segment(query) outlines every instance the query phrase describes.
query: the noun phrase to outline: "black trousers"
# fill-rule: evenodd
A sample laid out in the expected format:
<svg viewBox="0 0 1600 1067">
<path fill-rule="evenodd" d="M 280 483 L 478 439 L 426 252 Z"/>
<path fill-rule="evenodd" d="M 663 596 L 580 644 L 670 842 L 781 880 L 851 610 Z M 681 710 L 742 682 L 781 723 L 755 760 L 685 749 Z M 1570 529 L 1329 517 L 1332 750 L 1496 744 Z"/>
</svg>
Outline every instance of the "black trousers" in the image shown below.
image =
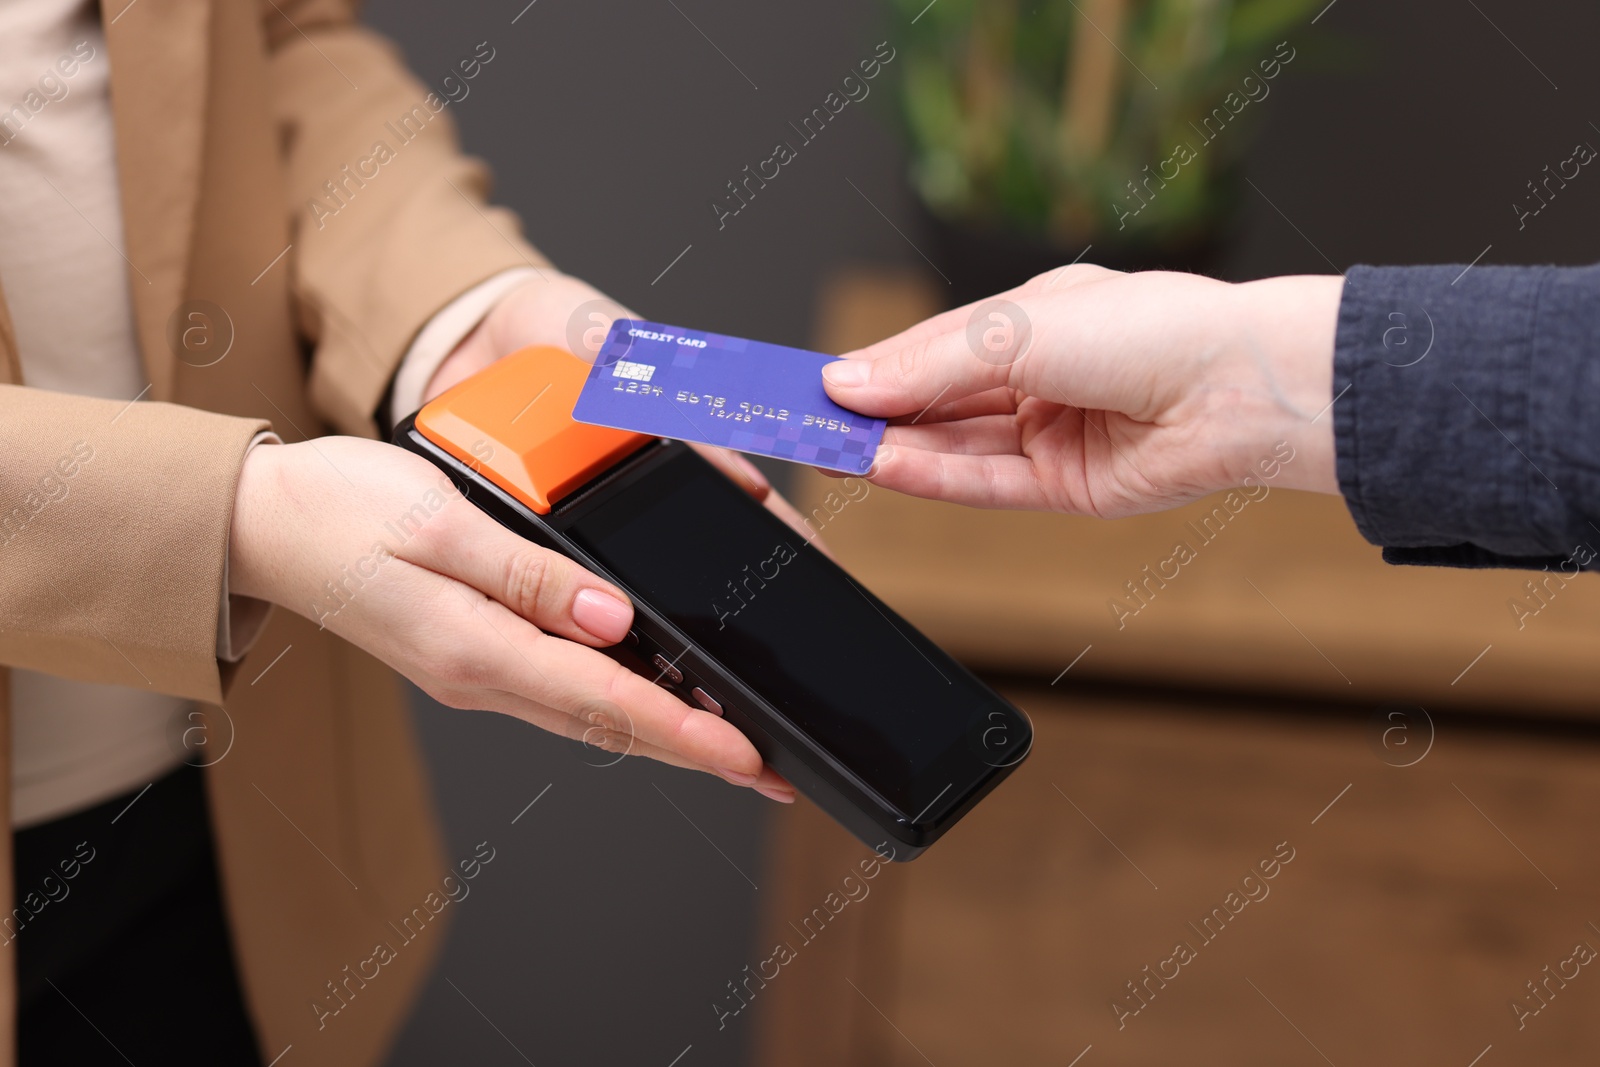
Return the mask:
<svg viewBox="0 0 1600 1067">
<path fill-rule="evenodd" d="M 260 1067 L 262 1061 L 244 1004 L 225 925 L 201 771 L 186 765 L 154 783 L 141 797 L 138 789 L 92 808 L 14 833 L 14 914 L 0 925 L 0 940 L 10 940 L 18 968 L 20 1067 L 124 1067 L 128 1064 L 203 1064 L 221 1067 Z"/>
</svg>

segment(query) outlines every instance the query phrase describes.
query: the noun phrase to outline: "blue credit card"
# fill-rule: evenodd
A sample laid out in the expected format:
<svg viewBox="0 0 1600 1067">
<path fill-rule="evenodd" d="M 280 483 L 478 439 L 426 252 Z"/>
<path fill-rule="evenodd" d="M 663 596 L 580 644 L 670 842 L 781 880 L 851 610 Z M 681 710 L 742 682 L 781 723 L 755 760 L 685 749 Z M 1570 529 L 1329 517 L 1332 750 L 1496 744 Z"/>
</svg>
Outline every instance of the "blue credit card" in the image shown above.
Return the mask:
<svg viewBox="0 0 1600 1067">
<path fill-rule="evenodd" d="M 824 392 L 820 368 L 837 357 L 810 351 L 638 320 L 616 319 L 598 354 L 571 415 L 579 422 L 704 443 L 853 474 L 867 473 L 884 432 L 885 421 L 860 415 L 836 405 Z"/>
</svg>

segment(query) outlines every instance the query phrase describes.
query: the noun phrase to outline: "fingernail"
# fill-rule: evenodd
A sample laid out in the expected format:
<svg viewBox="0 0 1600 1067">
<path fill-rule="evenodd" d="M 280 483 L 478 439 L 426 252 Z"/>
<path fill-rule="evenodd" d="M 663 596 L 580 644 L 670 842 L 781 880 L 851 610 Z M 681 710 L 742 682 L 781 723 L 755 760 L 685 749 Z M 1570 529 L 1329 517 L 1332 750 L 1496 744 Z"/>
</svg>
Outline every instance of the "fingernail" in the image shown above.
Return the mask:
<svg viewBox="0 0 1600 1067">
<path fill-rule="evenodd" d="M 790 804 L 794 803 L 795 799 L 794 793 L 762 786 L 754 786 L 755 791 L 766 797 L 779 803 Z"/>
<path fill-rule="evenodd" d="M 743 787 L 752 786 L 758 779 L 758 775 L 745 773 L 719 767 L 718 773 L 731 783 Z"/>
<path fill-rule="evenodd" d="M 632 617 L 631 606 L 612 595 L 593 589 L 584 589 L 575 596 L 572 611 L 573 620 L 579 627 L 596 637 L 609 642 L 618 642 L 626 635 Z"/>
<path fill-rule="evenodd" d="M 822 373 L 828 383 L 838 387 L 854 387 L 866 384 L 870 376 L 870 365 L 864 360 L 839 359 L 823 365 Z"/>
</svg>

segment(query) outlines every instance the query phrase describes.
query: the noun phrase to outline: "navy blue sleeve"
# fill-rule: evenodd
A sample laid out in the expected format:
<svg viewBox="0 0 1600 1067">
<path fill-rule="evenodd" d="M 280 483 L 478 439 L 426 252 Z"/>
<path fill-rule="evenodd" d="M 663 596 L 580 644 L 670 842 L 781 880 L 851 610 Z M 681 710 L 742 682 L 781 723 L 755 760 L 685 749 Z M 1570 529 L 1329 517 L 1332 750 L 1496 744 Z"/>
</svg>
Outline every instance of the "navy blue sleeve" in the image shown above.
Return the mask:
<svg viewBox="0 0 1600 1067">
<path fill-rule="evenodd" d="M 1575 568 L 1595 563 L 1600 536 L 1600 267 L 1455 267 L 1355 267 L 1347 275 L 1339 314 L 1334 365 L 1333 404 L 1339 485 L 1359 531 L 1393 563 L 1467 567 Z"/>
</svg>

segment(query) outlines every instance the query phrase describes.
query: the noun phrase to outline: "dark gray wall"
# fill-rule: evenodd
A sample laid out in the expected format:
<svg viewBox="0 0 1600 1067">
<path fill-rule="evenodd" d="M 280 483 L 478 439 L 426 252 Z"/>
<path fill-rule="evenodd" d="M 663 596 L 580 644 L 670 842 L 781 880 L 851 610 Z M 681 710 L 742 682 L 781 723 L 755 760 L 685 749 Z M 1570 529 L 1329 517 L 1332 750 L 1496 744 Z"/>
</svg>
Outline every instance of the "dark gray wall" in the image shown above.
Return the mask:
<svg viewBox="0 0 1600 1067">
<path fill-rule="evenodd" d="M 1228 268 L 1238 278 L 1290 272 L 1325 272 L 1359 263 L 1469 262 L 1492 244 L 1482 263 L 1580 263 L 1600 260 L 1600 174 L 1587 169 L 1521 232 L 1511 203 L 1529 198 L 1526 183 L 1568 157 L 1579 140 L 1600 148 L 1599 70 L 1588 51 L 1600 27 L 1600 8 L 1557 0 L 1517 3 L 1506 0 L 1413 0 L 1403 3 L 1339 0 L 1317 24 L 1291 36 L 1308 47 L 1305 68 L 1287 70 L 1262 108 L 1266 124 L 1246 170 L 1261 193 L 1245 188 L 1245 220 Z"/>
<path fill-rule="evenodd" d="M 520 211 L 535 242 L 558 263 L 657 319 L 806 345 L 818 282 L 837 266 L 863 261 L 918 267 L 920 257 L 850 185 L 851 181 L 920 245 L 881 78 L 864 107 L 854 105 L 721 232 L 707 203 L 746 165 L 764 159 L 790 119 L 808 112 L 876 42 L 876 5 L 835 0 L 802 4 L 691 0 L 620 3 L 373 0 L 368 20 L 397 38 L 418 73 L 434 84 L 481 41 L 497 53 L 453 110 L 468 146 L 496 168 L 500 200 Z M 718 1034 L 709 1003 L 751 958 L 765 801 L 706 779 L 637 761 L 602 770 L 584 765 L 580 750 L 502 717 L 446 711 L 420 699 L 416 711 L 437 780 L 454 855 L 487 838 L 499 851 L 461 907 L 448 953 L 392 1063 L 670 1063 L 691 1044 L 683 1067 L 743 1062 L 747 1031 L 736 1023 Z M 1492 244 L 1483 262 L 1580 262 L 1600 258 L 1600 173 L 1584 173 L 1520 233 L 1510 205 L 1545 165 L 1567 157 L 1578 139 L 1600 142 L 1586 109 L 1600 90 L 1600 67 L 1591 60 L 1600 11 L 1562 3 L 1341 0 L 1293 39 L 1305 51 L 1259 106 L 1262 136 L 1248 166 L 1239 222 L 1220 271 L 1233 278 L 1345 268 L 1356 262 L 1468 261 Z M 549 790 L 514 826 L 510 821 L 548 784 Z"/>
<path fill-rule="evenodd" d="M 584 277 L 644 314 L 796 345 L 808 341 L 812 291 L 819 276 L 843 258 L 914 258 L 898 237 L 847 183 L 847 177 L 893 214 L 900 209 L 898 154 L 880 118 L 891 105 L 884 79 L 862 105 L 852 105 L 744 211 L 720 230 L 708 203 L 745 167 L 767 158 L 789 122 L 811 111 L 882 37 L 871 32 L 875 5 L 834 0 L 788 5 L 689 0 L 618 4 L 539 0 L 511 25 L 526 1 L 428 4 L 407 0 L 380 0 L 369 7 L 369 21 L 399 37 L 415 69 L 434 84 L 481 40 L 497 51 L 455 112 L 468 147 L 494 164 L 501 200 L 521 210 L 530 238 L 565 270 Z M 656 284 L 651 283 L 689 245 L 694 247 Z"/>
</svg>

